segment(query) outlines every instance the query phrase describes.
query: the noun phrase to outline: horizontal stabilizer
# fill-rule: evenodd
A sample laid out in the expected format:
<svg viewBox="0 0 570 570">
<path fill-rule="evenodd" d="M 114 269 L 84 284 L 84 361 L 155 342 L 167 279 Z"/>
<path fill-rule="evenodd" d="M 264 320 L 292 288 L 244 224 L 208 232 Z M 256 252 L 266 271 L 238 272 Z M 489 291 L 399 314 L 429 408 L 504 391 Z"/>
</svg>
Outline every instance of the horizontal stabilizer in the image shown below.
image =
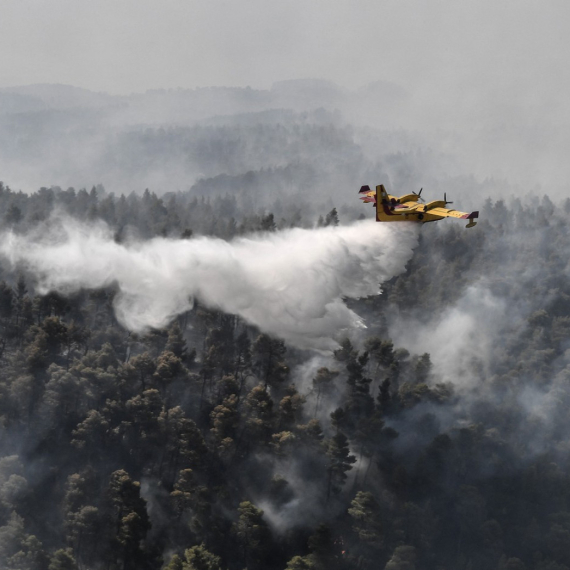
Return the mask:
<svg viewBox="0 0 570 570">
<path fill-rule="evenodd" d="M 364 186 L 363 185 L 359 191 L 359 193 L 361 193 L 370 192 L 371 190 L 369 186 L 367 185 Z"/>
<path fill-rule="evenodd" d="M 470 228 L 475 226 L 477 223 L 474 219 L 479 217 L 479 212 L 477 211 L 475 211 L 468 215 L 468 218 L 469 222 L 466 227 L 466 228 Z"/>
</svg>

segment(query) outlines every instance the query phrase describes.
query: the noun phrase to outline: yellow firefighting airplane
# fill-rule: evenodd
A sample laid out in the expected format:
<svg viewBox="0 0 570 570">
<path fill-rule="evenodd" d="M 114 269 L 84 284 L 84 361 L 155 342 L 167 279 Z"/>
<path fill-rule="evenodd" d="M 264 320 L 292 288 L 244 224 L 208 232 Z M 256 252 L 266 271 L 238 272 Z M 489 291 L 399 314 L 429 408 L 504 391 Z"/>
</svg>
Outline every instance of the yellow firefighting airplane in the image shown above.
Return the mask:
<svg viewBox="0 0 570 570">
<path fill-rule="evenodd" d="M 360 199 L 367 203 L 373 203 L 376 209 L 376 222 L 398 222 L 407 221 L 425 223 L 439 220 L 446 217 L 450 217 L 469 220 L 466 228 L 471 228 L 478 223 L 473 220 L 479 216 L 479 211 L 468 213 L 446 208 L 446 205 L 453 203 L 447 201 L 444 193 L 444 200 L 437 200 L 426 203 L 420 203 L 422 189 L 417 193 L 408 194 L 398 198 L 387 193 L 384 185 L 377 185 L 375 191 L 371 190 L 369 186 L 362 186 L 359 193 L 363 194 Z M 379 194 L 380 199 L 376 199 Z"/>
</svg>

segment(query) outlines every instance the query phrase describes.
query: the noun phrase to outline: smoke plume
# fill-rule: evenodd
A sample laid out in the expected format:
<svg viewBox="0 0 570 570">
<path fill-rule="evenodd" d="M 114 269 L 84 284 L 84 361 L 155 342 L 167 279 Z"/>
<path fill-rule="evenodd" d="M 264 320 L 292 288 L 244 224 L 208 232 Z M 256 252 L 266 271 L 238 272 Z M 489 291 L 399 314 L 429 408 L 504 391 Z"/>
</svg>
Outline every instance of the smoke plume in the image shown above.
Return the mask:
<svg viewBox="0 0 570 570">
<path fill-rule="evenodd" d="M 348 329 L 363 326 L 360 317 L 343 303 L 343 297 L 357 298 L 379 293 L 379 284 L 403 271 L 417 241 L 417 227 L 390 227 L 370 221 L 357 222 L 347 226 L 312 229 L 292 229 L 274 233 L 257 234 L 227 242 L 216 238 L 204 237 L 188 240 L 156 238 L 143 242 L 116 243 L 108 226 L 103 224 L 83 225 L 69 219 L 62 219 L 47 234 L 21 235 L 9 232 L 0 237 L 0 255 L 14 265 L 20 265 L 37 277 L 40 292 L 54 290 L 64 294 L 83 288 L 97 288 L 116 283 L 120 289 L 114 305 L 118 320 L 129 330 L 140 332 L 149 327 L 163 327 L 175 316 L 191 308 L 195 299 L 207 306 L 241 316 L 249 323 L 298 347 L 327 351 L 336 347 L 334 337 Z"/>
</svg>

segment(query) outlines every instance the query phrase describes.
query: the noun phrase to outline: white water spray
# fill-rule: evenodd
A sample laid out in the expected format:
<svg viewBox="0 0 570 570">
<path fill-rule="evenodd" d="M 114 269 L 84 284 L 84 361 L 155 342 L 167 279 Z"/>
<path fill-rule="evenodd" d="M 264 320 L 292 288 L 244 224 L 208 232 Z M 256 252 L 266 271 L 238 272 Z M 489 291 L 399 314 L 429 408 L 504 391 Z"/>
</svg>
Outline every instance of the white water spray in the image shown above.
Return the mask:
<svg viewBox="0 0 570 570">
<path fill-rule="evenodd" d="M 97 288 L 116 282 L 119 288 L 114 304 L 118 320 L 129 330 L 139 332 L 149 327 L 164 327 L 177 315 L 191 308 L 195 298 L 205 305 L 236 315 L 297 347 L 329 351 L 336 347 L 335 337 L 350 328 L 362 326 L 361 318 L 344 304 L 342 297 L 357 298 L 378 293 L 380 283 L 402 272 L 417 242 L 417 227 L 410 224 L 395 227 L 364 220 L 347 226 L 312 229 L 293 229 L 238 238 L 230 242 L 208 237 L 185 240 L 156 238 L 143 242 L 116 244 L 111 231 L 105 224 L 83 225 L 66 218 L 58 226 L 57 235 L 37 237 L 6 233 L 0 237 L 0 259 L 5 258 L 14 266 L 20 264 L 37 277 L 40 293 L 54 290 L 65 294 L 84 288 Z"/>
</svg>

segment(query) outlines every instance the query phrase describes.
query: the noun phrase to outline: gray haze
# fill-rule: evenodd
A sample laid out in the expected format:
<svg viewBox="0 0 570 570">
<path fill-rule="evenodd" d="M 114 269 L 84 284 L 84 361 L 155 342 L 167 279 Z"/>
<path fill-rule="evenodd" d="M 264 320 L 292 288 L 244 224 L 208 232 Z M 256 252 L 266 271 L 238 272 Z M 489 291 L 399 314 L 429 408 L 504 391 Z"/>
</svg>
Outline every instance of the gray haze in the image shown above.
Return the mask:
<svg viewBox="0 0 570 570">
<path fill-rule="evenodd" d="M 568 47 L 566 28 L 570 7 L 565 2 L 554 0 L 538 3 L 527 0 L 497 2 L 469 0 L 459 3 L 448 0 L 397 2 L 364 0 L 335 2 L 290 0 L 267 3 L 262 0 L 227 1 L 169 0 L 159 3 L 148 0 L 102 0 L 92 3 L 63 0 L 18 2 L 11 0 L 3 2 L 0 48 L 12 57 L 3 57 L 0 72 L 2 86 L 36 83 L 67 83 L 98 91 L 124 94 L 153 88 L 222 85 L 267 88 L 275 81 L 300 77 L 319 77 L 353 88 L 382 78 L 414 88 L 420 85 L 425 96 L 449 93 L 462 96 L 466 103 L 475 101 L 479 94 L 494 90 L 499 95 L 505 88 L 520 87 L 531 93 L 538 84 L 560 89 L 568 86 L 568 71 L 565 60 Z"/>
<path fill-rule="evenodd" d="M 186 190 L 204 178 L 284 166 L 301 161 L 312 166 L 322 149 L 301 147 L 296 156 L 279 147 L 262 156 L 255 144 L 256 134 L 242 130 L 259 125 L 333 124 L 356 152 L 340 149 L 345 177 L 334 176 L 316 189 L 307 184 L 301 190 L 331 195 L 338 205 L 344 193 L 364 183 L 388 182 L 396 193 L 421 185 L 435 193 L 454 191 L 454 196 L 539 191 L 559 196 L 567 194 L 569 174 L 565 152 L 570 140 L 570 73 L 565 60 L 569 43 L 566 28 L 570 7 L 562 1 L 405 2 L 246 1 L 135 1 L 79 3 L 66 0 L 17 2 L 6 1 L 0 26 L 0 48 L 6 56 L 0 62 L 0 127 L 4 135 L 0 150 L 0 180 L 30 193 L 41 186 L 88 187 L 100 183 L 113 192 Z M 171 128 L 229 127 L 244 151 L 231 163 L 215 148 L 204 146 L 220 160 L 215 164 L 172 140 L 198 140 L 200 133 L 162 131 Z M 389 156 L 396 156 L 397 166 L 386 165 Z M 314 173 L 322 181 L 325 166 Z"/>
</svg>

